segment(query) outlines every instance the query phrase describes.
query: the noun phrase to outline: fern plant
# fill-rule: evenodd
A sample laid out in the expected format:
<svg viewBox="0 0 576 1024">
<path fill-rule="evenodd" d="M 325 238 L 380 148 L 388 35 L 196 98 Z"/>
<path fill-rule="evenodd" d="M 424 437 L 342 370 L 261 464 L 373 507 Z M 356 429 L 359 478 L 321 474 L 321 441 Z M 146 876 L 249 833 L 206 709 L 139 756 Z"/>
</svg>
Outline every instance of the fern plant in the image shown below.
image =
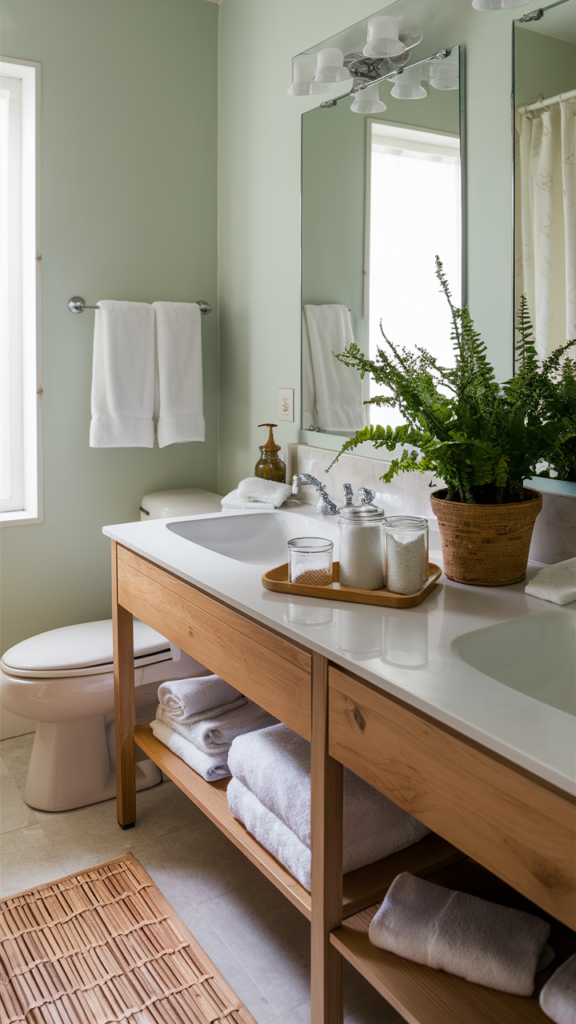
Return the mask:
<svg viewBox="0 0 576 1024">
<path fill-rule="evenodd" d="M 335 356 L 346 365 L 359 371 L 362 378 L 368 374 L 389 393 L 372 398 L 368 404 L 398 409 L 406 423 L 398 427 L 370 425 L 345 442 L 336 459 L 366 441 L 392 452 L 398 445 L 404 448 L 401 457 L 393 458 L 383 480 L 388 483 L 399 473 L 415 470 L 440 476 L 446 485 L 448 500 L 466 503 L 505 503 L 523 500 L 523 481 L 535 474 L 537 464 L 569 441 L 564 416 L 560 430 L 553 411 L 551 389 L 565 352 L 573 342 L 558 351 L 557 362 L 548 368 L 545 387 L 528 323 L 524 320 L 518 350 L 520 369 L 516 377 L 502 385 L 497 382 L 484 345 L 466 307 L 455 307 L 441 261 L 436 257 L 436 274 L 450 308 L 455 367 L 443 367 L 427 349 L 417 345 L 415 353 L 394 344 L 379 326 L 387 349 L 379 348 L 375 360 L 368 359 L 355 343 Z M 551 412 L 542 420 L 544 406 Z"/>
</svg>

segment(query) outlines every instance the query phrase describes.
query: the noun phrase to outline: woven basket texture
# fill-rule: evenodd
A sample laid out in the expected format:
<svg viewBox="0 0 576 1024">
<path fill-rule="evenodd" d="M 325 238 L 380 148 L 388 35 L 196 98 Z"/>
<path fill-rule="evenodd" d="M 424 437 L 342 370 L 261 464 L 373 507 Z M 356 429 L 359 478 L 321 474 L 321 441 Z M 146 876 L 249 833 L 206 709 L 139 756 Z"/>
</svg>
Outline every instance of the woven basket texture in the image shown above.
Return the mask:
<svg viewBox="0 0 576 1024">
<path fill-rule="evenodd" d="M 121 1024 L 255 1024 L 253 1019 L 132 854 L 126 854 L 123 858 L 2 901 L 0 944 L 0 1024 Z"/>
<path fill-rule="evenodd" d="M 441 536 L 445 575 L 452 581 L 480 586 L 504 586 L 519 582 L 525 578 L 530 546 L 535 520 L 542 507 L 541 493 L 525 488 L 523 502 L 498 505 L 465 504 L 443 499 L 444 491 L 435 492 L 430 499 L 433 512 L 437 517 Z"/>
</svg>

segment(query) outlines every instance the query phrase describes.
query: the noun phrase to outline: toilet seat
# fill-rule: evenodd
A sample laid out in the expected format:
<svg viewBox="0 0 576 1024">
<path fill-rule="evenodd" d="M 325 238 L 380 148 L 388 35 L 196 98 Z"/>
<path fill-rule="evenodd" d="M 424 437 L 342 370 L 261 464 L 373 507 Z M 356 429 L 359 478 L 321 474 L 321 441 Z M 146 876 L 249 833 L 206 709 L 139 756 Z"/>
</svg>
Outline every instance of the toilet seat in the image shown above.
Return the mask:
<svg viewBox="0 0 576 1024">
<path fill-rule="evenodd" d="M 14 646 L 4 653 L 0 665 L 3 671 L 11 676 L 32 679 L 71 677 L 93 675 L 113 671 L 113 635 L 112 620 L 108 619 L 58 628 L 29 638 Z M 170 647 L 166 639 L 146 624 L 134 618 L 134 658 L 135 668 L 171 659 Z"/>
</svg>

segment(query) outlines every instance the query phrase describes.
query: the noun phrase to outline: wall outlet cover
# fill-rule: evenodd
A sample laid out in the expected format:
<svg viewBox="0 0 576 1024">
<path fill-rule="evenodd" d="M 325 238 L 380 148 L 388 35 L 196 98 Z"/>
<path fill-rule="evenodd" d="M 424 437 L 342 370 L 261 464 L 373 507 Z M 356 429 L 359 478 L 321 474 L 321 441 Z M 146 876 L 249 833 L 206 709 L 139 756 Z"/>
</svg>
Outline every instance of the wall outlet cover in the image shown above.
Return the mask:
<svg viewBox="0 0 576 1024">
<path fill-rule="evenodd" d="M 278 409 L 277 416 L 278 420 L 283 421 L 294 422 L 294 389 L 278 388 Z"/>
</svg>

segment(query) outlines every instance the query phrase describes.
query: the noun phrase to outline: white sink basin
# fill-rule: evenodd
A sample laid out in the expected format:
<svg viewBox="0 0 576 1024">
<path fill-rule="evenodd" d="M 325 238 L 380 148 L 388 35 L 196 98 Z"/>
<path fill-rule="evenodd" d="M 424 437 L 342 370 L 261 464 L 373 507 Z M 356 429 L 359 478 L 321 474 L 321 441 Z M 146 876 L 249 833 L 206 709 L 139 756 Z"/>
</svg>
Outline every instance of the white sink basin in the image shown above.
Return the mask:
<svg viewBox="0 0 576 1024">
<path fill-rule="evenodd" d="M 287 541 L 295 537 L 307 536 L 322 537 L 337 541 L 337 528 L 334 521 L 319 521 L 303 515 L 280 511 L 276 512 L 249 513 L 242 515 L 219 516 L 209 519 L 180 521 L 166 524 L 167 528 L 181 537 L 200 546 L 240 562 L 272 568 L 288 561 Z"/>
<path fill-rule="evenodd" d="M 505 685 L 562 711 L 576 716 L 576 618 L 572 612 L 548 611 L 512 620 L 461 635 L 452 642 L 452 649 L 464 662 Z"/>
</svg>

